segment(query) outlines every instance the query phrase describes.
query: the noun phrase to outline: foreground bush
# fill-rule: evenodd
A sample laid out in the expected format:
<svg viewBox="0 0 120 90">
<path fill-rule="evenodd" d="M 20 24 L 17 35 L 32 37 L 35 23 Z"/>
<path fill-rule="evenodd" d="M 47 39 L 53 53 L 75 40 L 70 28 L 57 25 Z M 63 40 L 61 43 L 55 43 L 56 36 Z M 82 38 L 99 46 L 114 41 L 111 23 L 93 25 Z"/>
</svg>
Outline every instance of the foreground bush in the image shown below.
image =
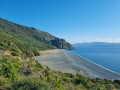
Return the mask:
<svg viewBox="0 0 120 90">
<path fill-rule="evenodd" d="M 56 71 L 50 70 L 50 68 L 46 66 L 41 65 L 39 62 L 32 58 L 33 59 L 28 58 L 25 60 L 21 60 L 18 58 L 17 58 L 10 56 L 3 56 L 0 60 L 0 90 L 52 90 L 50 89 L 57 90 L 119 90 L 120 88 L 120 80 L 111 80 L 96 78 L 92 79 L 79 74 L 78 72 L 77 75 L 75 75 L 68 73 L 63 73 L 59 71 Z"/>
<path fill-rule="evenodd" d="M 7 88 L 9 89 L 12 90 L 50 90 L 48 84 L 43 82 L 38 78 L 32 77 L 26 77 L 28 78 L 23 78 L 20 80 L 15 82 L 11 85 Z"/>
</svg>

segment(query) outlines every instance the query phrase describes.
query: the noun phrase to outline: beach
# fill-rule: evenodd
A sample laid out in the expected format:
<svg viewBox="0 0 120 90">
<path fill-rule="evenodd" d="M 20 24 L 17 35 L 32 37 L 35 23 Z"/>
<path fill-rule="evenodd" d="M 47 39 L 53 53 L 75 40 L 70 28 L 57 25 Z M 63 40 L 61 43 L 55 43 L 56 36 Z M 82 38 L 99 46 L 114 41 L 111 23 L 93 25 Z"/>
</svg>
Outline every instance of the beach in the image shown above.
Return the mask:
<svg viewBox="0 0 120 90">
<path fill-rule="evenodd" d="M 120 79 L 120 75 L 112 71 L 98 65 L 86 59 L 85 58 L 75 54 L 69 51 L 62 49 L 58 49 L 54 50 L 49 50 L 40 52 L 41 54 L 41 55 L 36 57 L 36 58 L 40 63 L 49 67 L 50 67 L 50 69 L 63 72 L 64 73 L 71 73 L 75 75 L 78 71 L 78 73 L 87 76 L 85 77 L 94 78 L 108 79 L 112 80 L 113 79 Z"/>
</svg>

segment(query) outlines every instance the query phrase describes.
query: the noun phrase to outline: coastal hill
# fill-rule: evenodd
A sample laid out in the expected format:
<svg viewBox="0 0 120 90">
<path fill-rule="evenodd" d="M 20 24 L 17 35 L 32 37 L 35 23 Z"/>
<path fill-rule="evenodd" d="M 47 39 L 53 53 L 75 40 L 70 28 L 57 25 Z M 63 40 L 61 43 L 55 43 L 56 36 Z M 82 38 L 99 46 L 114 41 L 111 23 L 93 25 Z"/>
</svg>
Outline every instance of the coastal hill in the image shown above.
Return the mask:
<svg viewBox="0 0 120 90">
<path fill-rule="evenodd" d="M 120 47 L 120 43 L 111 43 L 99 42 L 93 42 L 89 43 L 77 43 L 72 45 L 76 48 L 83 47 Z"/>
<path fill-rule="evenodd" d="M 52 49 L 62 48 L 65 49 L 73 49 L 73 47 L 68 43 L 65 40 L 57 38 L 53 36 L 48 33 L 41 31 L 38 30 L 34 28 L 24 26 L 10 22 L 1 18 L 0 19 L 0 90 L 104 90 L 118 90 L 120 87 L 120 80 L 110 80 L 98 78 L 93 78 L 85 77 L 82 73 L 81 75 L 81 70 L 75 75 L 68 73 L 63 73 L 59 71 L 51 70 L 48 66 L 44 65 L 41 64 L 41 61 L 38 61 L 35 56 L 39 55 L 39 50 Z M 57 64 L 56 65 L 60 64 L 67 67 L 65 69 L 69 68 L 71 66 L 67 64 L 72 63 L 69 59 L 72 59 L 71 54 L 70 52 L 61 49 L 52 54 L 52 56 L 51 53 L 47 51 L 51 57 L 49 60 L 49 64 L 53 62 Z M 84 67 L 82 65 L 93 68 L 91 63 L 89 66 L 88 63 L 87 62 L 83 63 L 80 62 L 81 64 L 78 63 L 80 67 Z M 78 56 L 74 55 L 73 54 L 74 58 L 75 62 L 78 62 Z M 69 63 L 67 62 L 65 61 L 64 57 L 69 61 Z M 116 73 L 114 79 L 117 79 L 118 74 L 117 76 Z M 57 61 L 59 56 L 60 60 L 61 61 Z M 55 57 L 54 56 L 56 57 L 56 58 L 57 59 L 51 59 Z M 67 63 L 66 64 L 62 62 L 64 61 Z M 41 51 L 41 52 L 45 52 L 46 51 Z M 41 54 L 40 52 L 41 55 L 43 58 L 42 53 Z M 58 56 L 58 57 L 57 57 L 56 56 L 58 53 Z M 44 59 L 39 59 L 42 60 L 46 60 Z M 71 67 L 72 68 L 77 67 L 73 66 L 75 67 Z"/>
<path fill-rule="evenodd" d="M 5 33 L 10 35 L 14 38 L 15 38 L 23 43 L 33 47 L 39 50 L 53 49 L 57 48 L 62 49 L 73 49 L 72 45 L 71 45 L 63 39 L 58 38 L 48 33 L 37 29 L 33 27 L 29 27 L 14 23 L 9 21 L 2 18 L 0 18 L 0 31 L 6 32 Z"/>
</svg>

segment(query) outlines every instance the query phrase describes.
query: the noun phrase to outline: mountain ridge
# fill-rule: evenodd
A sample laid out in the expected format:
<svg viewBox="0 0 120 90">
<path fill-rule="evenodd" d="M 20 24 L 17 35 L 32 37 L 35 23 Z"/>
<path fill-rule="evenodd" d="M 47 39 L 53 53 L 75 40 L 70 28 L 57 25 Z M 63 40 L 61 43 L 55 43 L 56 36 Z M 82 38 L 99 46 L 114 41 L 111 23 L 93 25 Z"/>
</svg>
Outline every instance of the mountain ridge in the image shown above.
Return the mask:
<svg viewBox="0 0 120 90">
<path fill-rule="evenodd" d="M 80 43 L 72 44 L 73 46 L 77 48 L 80 47 L 120 47 L 120 43 L 112 43 L 100 42 L 92 42 L 88 43 Z"/>
<path fill-rule="evenodd" d="M 37 29 L 33 27 L 29 27 L 14 23 L 14 22 L 9 21 L 2 18 L 0 18 L 0 30 L 12 36 L 17 39 L 18 39 L 24 43 L 26 43 L 35 47 L 35 48 L 40 50 L 53 49 L 57 48 L 62 49 L 74 49 L 71 44 L 67 42 L 63 39 L 58 38 L 52 35 L 47 32 L 42 31 Z"/>
</svg>

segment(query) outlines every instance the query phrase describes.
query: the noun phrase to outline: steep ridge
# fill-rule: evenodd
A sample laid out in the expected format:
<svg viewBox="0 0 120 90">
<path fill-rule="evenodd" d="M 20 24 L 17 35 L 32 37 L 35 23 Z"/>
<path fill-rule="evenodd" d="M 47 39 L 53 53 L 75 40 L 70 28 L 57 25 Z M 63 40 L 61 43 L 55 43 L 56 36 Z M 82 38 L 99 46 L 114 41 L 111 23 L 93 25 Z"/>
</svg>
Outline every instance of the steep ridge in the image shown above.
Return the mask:
<svg viewBox="0 0 120 90">
<path fill-rule="evenodd" d="M 2 18 L 0 18 L 0 31 L 2 31 L 12 36 L 12 37 L 17 39 L 21 41 L 22 42 L 34 47 L 39 50 L 53 49 L 57 48 L 62 49 L 73 49 L 72 45 L 71 45 L 63 39 L 60 39 L 48 33 L 37 29 L 33 27 L 29 27 L 14 23 L 9 21 Z"/>
</svg>

